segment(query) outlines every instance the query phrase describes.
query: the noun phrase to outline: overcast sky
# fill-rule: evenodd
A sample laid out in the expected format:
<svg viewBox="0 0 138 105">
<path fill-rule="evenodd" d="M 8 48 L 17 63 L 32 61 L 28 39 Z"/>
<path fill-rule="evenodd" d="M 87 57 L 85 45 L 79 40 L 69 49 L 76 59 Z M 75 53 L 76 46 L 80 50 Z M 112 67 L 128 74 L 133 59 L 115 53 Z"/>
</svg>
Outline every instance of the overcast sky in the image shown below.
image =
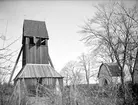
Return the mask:
<svg viewBox="0 0 138 105">
<path fill-rule="evenodd" d="M 20 37 L 20 40 L 19 40 L 14 44 L 11 47 L 12 50 L 18 50 L 18 53 L 21 46 L 21 41 L 23 22 L 24 19 L 36 20 L 45 21 L 49 36 L 49 53 L 53 62 L 54 65 L 57 71 L 60 71 L 65 64 L 69 61 L 71 60 L 75 60 L 77 56 L 78 56 L 82 53 L 87 51 L 86 47 L 84 46 L 83 42 L 79 41 L 81 37 L 79 33 L 76 33 L 80 30 L 79 26 L 83 25 L 85 20 L 88 18 L 92 17 L 96 9 L 92 6 L 102 1 L 98 1 L 91 0 L 93 1 L 12 1 L 0 2 L 0 35 L 5 35 L 8 40 L 5 44 L 5 45 Z M 0 39 L 0 47 L 2 47 L 3 43 L 2 39 L 1 41 Z M 18 55 L 16 55 L 13 60 L 14 61 L 16 60 L 17 56 Z"/>
</svg>

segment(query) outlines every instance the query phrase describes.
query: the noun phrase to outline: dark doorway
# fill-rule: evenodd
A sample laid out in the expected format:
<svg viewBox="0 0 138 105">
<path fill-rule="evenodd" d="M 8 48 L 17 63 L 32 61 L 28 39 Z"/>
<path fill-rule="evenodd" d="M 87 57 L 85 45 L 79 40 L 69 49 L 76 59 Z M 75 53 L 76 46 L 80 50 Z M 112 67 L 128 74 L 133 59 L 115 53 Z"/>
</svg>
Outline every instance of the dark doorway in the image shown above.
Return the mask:
<svg viewBox="0 0 138 105">
<path fill-rule="evenodd" d="M 108 84 L 108 82 L 105 78 L 104 81 L 103 86 L 107 86 Z"/>
</svg>

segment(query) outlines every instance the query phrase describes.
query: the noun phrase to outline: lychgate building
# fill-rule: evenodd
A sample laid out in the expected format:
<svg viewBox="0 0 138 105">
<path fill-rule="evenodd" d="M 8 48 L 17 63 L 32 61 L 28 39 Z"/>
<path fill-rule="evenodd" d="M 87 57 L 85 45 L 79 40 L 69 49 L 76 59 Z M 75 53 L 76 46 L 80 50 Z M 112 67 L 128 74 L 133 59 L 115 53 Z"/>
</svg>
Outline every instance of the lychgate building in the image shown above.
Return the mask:
<svg viewBox="0 0 138 105">
<path fill-rule="evenodd" d="M 120 76 L 121 72 L 117 64 L 115 63 L 102 63 L 100 67 L 99 68 L 98 76 L 99 82 L 99 86 L 102 86 L 100 87 L 105 86 L 111 84 L 115 84 L 120 83 L 121 75 Z"/>
</svg>

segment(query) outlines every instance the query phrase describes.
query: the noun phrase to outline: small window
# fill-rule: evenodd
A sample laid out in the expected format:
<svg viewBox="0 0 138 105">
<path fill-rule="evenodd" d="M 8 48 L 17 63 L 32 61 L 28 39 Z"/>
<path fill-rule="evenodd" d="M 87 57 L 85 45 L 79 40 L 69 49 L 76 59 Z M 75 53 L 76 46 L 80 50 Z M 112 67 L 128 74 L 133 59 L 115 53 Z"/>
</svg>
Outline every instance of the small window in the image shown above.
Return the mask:
<svg viewBox="0 0 138 105">
<path fill-rule="evenodd" d="M 41 45 L 46 45 L 46 39 L 45 38 L 41 38 Z"/>
<path fill-rule="evenodd" d="M 34 42 L 34 38 L 32 37 L 28 38 L 30 39 L 30 44 L 34 45 L 35 43 Z"/>
</svg>

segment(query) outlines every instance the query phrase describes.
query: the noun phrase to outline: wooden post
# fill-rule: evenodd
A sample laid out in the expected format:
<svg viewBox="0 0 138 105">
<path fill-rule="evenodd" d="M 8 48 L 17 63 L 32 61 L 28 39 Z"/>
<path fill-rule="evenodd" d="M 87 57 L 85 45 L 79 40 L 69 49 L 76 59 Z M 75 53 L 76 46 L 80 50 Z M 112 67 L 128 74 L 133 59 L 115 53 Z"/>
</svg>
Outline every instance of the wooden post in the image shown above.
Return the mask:
<svg viewBox="0 0 138 105">
<path fill-rule="evenodd" d="M 23 45 L 20 50 L 19 54 L 16 61 L 12 72 L 9 80 L 8 85 L 10 83 L 12 78 L 17 65 L 22 51 L 23 49 Z"/>
<path fill-rule="evenodd" d="M 21 92 L 20 88 L 21 80 L 19 80 L 18 88 L 18 92 L 19 96 L 18 94 L 19 100 L 18 99 L 19 104 L 17 105 L 21 105 Z"/>
<path fill-rule="evenodd" d="M 48 56 L 50 64 L 54 69 L 54 66 L 51 59 L 49 55 L 49 54 L 48 52 Z"/>
</svg>

